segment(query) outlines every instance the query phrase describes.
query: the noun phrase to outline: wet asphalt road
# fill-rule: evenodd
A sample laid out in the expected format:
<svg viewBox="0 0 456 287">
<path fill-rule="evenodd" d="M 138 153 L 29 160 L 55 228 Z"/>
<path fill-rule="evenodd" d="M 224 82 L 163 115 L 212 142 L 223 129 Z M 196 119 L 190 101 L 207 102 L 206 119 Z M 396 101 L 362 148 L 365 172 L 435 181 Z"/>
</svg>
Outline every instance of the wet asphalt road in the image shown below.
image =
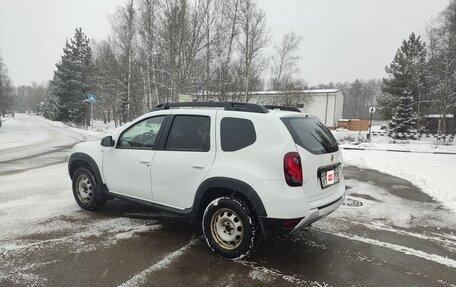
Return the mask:
<svg viewBox="0 0 456 287">
<path fill-rule="evenodd" d="M 407 181 L 371 170 L 350 166 L 343 169 L 347 183 L 347 203 L 328 217 L 315 224 L 311 231 L 301 231 L 287 237 L 262 240 L 253 256 L 239 261 L 228 261 L 214 255 L 202 240 L 199 226 L 190 224 L 177 217 L 173 217 L 138 205 L 118 200 L 109 201 L 97 213 L 80 210 L 72 203 L 69 179 L 52 188 L 53 193 L 63 196 L 62 203 L 67 204 L 66 210 L 32 221 L 22 218 L 17 225 L 1 225 L 0 236 L 0 286 L 456 286 L 456 216 Z M 63 149 L 48 153 L 48 162 L 14 165 L 10 162 L 3 162 L 0 183 L 6 187 L 15 182 L 20 175 L 32 176 L 38 173 L 44 181 L 48 172 L 51 178 L 62 169 L 61 176 L 67 176 L 65 166 L 59 154 L 67 151 Z M 0 201 L 15 204 L 14 194 L 3 191 L 0 184 Z M 15 212 L 0 206 L 0 223 Z"/>
</svg>

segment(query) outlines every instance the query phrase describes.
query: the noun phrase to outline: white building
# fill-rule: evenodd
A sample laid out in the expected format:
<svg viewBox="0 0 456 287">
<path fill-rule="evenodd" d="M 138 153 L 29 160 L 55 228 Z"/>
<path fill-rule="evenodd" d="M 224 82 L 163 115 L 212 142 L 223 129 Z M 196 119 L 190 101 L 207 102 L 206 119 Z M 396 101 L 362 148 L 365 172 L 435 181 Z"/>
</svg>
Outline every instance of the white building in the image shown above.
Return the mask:
<svg viewBox="0 0 456 287">
<path fill-rule="evenodd" d="M 285 92 L 289 97 L 310 97 L 309 104 L 305 105 L 302 103 L 298 103 L 297 107 L 304 112 L 316 116 L 328 127 L 336 127 L 337 121 L 342 118 L 343 106 L 343 102 L 344 98 L 342 92 L 338 89 L 314 89 L 312 90 L 300 90 L 283 92 L 279 91 L 253 91 L 249 93 L 249 102 L 263 105 L 274 104 L 278 102 L 278 98 L 284 96 Z M 179 101 L 187 101 L 198 100 L 198 95 L 179 95 Z"/>
<path fill-rule="evenodd" d="M 311 104 L 301 110 L 310 114 L 318 116 L 323 123 L 327 126 L 334 127 L 336 126 L 338 120 L 342 118 L 343 108 L 343 104 L 344 98 L 341 90 L 337 89 L 322 89 L 318 90 L 305 90 L 304 93 L 312 98 Z"/>
</svg>

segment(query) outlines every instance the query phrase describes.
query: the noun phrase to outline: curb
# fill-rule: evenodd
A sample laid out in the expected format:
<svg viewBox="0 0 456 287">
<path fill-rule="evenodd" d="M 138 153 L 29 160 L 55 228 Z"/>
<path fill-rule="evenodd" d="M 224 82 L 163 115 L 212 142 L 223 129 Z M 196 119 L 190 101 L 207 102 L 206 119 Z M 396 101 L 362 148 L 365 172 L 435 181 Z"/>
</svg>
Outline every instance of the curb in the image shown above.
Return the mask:
<svg viewBox="0 0 456 287">
<path fill-rule="evenodd" d="M 347 147 L 341 147 L 341 149 L 346 150 L 362 150 L 379 151 L 394 152 L 413 153 L 432 154 L 437 154 L 452 155 L 456 155 L 456 152 L 442 152 L 436 151 L 438 152 L 422 151 L 415 151 L 405 150 L 385 149 L 381 149 L 367 148 Z"/>
<path fill-rule="evenodd" d="M 400 138 L 408 138 L 415 139 L 419 137 L 422 138 L 429 138 L 444 139 L 448 138 L 449 142 L 455 139 L 456 135 L 454 134 L 429 134 L 421 133 L 423 134 L 413 133 L 404 133 L 384 132 L 372 132 L 370 133 L 374 136 L 383 136 L 394 137 L 396 136 Z"/>
</svg>

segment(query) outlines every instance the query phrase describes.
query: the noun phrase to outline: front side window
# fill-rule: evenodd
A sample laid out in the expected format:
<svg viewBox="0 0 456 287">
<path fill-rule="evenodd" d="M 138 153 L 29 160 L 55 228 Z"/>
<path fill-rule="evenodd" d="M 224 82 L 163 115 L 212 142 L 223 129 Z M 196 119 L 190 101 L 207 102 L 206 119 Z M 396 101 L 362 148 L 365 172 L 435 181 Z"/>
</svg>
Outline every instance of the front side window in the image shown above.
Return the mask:
<svg viewBox="0 0 456 287">
<path fill-rule="evenodd" d="M 153 149 L 157 138 L 158 133 L 164 120 L 165 116 L 156 116 L 158 117 L 149 118 L 139 122 L 134 125 L 127 130 L 120 136 L 118 146 L 120 148 L 130 148 L 149 149 Z"/>
<path fill-rule="evenodd" d="M 208 151 L 210 148 L 210 118 L 205 116 L 198 116 L 176 115 L 172 124 L 165 148 L 166 150 L 183 151 Z"/>
</svg>

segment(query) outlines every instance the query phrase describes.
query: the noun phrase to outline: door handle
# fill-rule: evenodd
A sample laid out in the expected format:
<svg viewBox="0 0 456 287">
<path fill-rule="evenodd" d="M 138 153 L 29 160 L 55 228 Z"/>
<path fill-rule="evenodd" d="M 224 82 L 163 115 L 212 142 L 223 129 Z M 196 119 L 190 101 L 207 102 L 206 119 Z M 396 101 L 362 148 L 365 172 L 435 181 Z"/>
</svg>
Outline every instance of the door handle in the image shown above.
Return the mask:
<svg viewBox="0 0 456 287">
<path fill-rule="evenodd" d="M 139 160 L 140 163 L 145 164 L 146 164 L 148 167 L 150 163 L 149 160 Z"/>
<path fill-rule="evenodd" d="M 201 169 L 205 168 L 205 166 L 201 164 L 195 163 L 191 165 L 191 167 Z"/>
</svg>

